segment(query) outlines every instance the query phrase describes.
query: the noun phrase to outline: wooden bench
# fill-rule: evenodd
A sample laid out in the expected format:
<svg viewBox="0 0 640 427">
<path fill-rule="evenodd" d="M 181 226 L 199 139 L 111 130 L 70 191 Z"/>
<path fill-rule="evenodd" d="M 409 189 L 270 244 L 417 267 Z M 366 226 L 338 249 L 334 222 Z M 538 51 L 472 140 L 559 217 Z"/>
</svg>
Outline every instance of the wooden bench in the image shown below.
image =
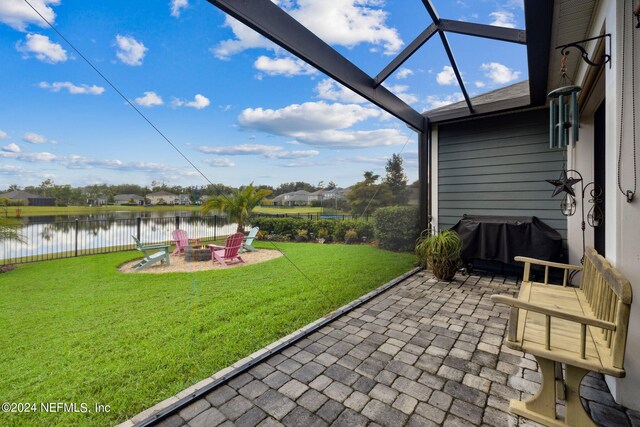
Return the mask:
<svg viewBox="0 0 640 427">
<path fill-rule="evenodd" d="M 542 374 L 541 389 L 528 401 L 511 400 L 510 411 L 548 426 L 596 426 L 581 404 L 579 392 L 582 379 L 590 370 L 617 377 L 624 377 L 625 373 L 623 366 L 632 294 L 630 282 L 592 248 L 586 248 L 584 267 L 543 261 L 522 257 L 514 258 L 525 263 L 522 285 L 517 299 L 501 295 L 492 295 L 492 301 L 511 306 L 508 333 L 505 343 L 508 347 L 530 353 L 536 357 Z M 564 270 L 563 285 L 548 284 L 550 267 Z M 545 282 L 535 282 L 530 280 L 531 265 L 539 265 L 545 268 Z M 582 270 L 580 288 L 567 286 L 570 271 Z M 556 400 L 566 400 L 566 416 L 560 420 L 556 412 Z"/>
</svg>

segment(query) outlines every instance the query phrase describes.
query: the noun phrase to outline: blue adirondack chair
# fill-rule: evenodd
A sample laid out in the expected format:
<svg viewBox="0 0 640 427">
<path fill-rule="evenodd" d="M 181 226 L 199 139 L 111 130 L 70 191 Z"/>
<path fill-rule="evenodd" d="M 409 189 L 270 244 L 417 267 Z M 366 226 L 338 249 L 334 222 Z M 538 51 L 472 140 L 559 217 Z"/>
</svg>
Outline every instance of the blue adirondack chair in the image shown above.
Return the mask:
<svg viewBox="0 0 640 427">
<path fill-rule="evenodd" d="M 252 246 L 253 242 L 255 239 L 260 228 L 256 226 L 251 229 L 249 233 L 246 237 L 243 244 L 241 251 L 242 252 L 247 251 L 252 252 L 256 252 L 257 250 L 256 248 Z"/>
<path fill-rule="evenodd" d="M 136 244 L 136 249 L 143 253 L 144 258 L 132 268 L 136 271 L 143 270 L 158 262 L 165 263 L 166 267 L 170 265 L 170 258 L 169 249 L 170 245 L 161 244 L 147 245 L 143 245 L 133 234 L 132 237 Z M 149 252 L 155 250 L 160 250 L 153 253 Z"/>
</svg>

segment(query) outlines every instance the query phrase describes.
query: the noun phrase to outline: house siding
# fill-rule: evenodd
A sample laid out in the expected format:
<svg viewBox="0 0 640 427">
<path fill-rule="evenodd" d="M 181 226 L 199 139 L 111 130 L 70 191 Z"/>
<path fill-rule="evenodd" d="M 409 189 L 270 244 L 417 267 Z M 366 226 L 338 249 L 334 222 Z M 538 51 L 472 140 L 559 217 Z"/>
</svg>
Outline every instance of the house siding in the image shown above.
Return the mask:
<svg viewBox="0 0 640 427">
<path fill-rule="evenodd" d="M 561 196 L 551 197 L 553 187 L 544 180 L 557 178 L 563 166 L 562 150 L 549 150 L 548 109 L 535 110 L 442 125 L 438 129 L 438 223 L 440 229 L 448 229 L 458 222 L 464 214 L 480 215 L 536 216 L 560 233 L 566 244 L 567 232 L 567 220 L 560 211 Z"/>
</svg>

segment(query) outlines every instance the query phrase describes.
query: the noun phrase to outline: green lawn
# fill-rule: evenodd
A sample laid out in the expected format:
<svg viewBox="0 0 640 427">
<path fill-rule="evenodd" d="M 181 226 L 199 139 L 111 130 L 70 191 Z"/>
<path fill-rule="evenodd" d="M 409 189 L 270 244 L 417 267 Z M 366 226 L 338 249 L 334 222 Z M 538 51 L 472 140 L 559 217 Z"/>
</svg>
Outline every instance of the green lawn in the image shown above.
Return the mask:
<svg viewBox="0 0 640 427">
<path fill-rule="evenodd" d="M 415 258 L 410 254 L 388 252 L 365 246 L 277 243 L 289 259 L 311 279 L 311 283 L 284 257 L 260 264 L 226 270 L 158 275 L 120 274 L 116 266 L 138 256 L 135 252 L 107 254 L 21 265 L 16 270 L 0 275 L 0 395 L 3 402 L 69 402 L 110 405 L 112 412 L 105 414 L 0 413 L 0 425 L 112 425 L 123 421 L 304 325 L 409 270 Z M 269 243 L 258 243 L 262 248 L 273 248 Z"/>
</svg>

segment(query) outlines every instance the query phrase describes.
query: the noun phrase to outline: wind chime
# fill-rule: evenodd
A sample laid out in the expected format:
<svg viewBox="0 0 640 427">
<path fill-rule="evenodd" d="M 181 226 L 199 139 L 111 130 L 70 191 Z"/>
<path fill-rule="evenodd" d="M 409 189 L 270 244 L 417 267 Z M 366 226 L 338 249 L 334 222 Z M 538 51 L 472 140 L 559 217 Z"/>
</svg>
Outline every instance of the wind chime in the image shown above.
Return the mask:
<svg viewBox="0 0 640 427">
<path fill-rule="evenodd" d="M 562 81 L 565 85 L 552 91 L 547 95 L 550 99 L 549 105 L 550 117 L 550 148 L 554 149 L 558 148 L 562 149 L 566 147 L 570 144 L 573 146 L 579 140 L 579 109 L 577 95 L 582 87 L 575 85 L 566 85 L 570 80 L 566 73 L 567 69 L 566 63 L 568 54 L 569 53 L 563 50 L 563 54 L 560 72 Z"/>
</svg>

